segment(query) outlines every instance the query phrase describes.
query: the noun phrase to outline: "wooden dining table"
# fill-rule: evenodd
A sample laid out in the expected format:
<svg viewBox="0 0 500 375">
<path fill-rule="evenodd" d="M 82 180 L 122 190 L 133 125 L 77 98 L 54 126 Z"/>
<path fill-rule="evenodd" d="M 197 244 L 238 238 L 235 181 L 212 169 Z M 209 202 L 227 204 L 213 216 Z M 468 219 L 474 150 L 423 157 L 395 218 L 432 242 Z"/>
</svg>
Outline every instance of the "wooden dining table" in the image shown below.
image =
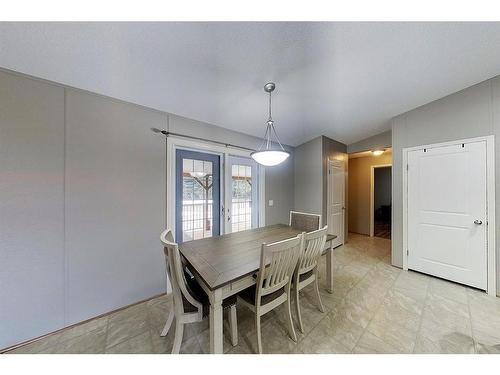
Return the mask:
<svg viewBox="0 0 500 375">
<path fill-rule="evenodd" d="M 263 243 L 272 243 L 297 236 L 301 231 L 284 224 L 276 224 L 249 230 L 186 242 L 180 245 L 179 249 L 188 267 L 207 294 L 210 302 L 209 315 L 210 337 L 210 353 L 223 353 L 223 319 L 222 300 L 235 294 L 255 284 L 256 280 L 253 276 L 259 269 L 260 263 L 261 247 Z M 331 244 L 327 250 L 327 288 L 329 292 L 333 291 L 333 240 L 337 237 L 329 234 L 326 241 Z"/>
</svg>

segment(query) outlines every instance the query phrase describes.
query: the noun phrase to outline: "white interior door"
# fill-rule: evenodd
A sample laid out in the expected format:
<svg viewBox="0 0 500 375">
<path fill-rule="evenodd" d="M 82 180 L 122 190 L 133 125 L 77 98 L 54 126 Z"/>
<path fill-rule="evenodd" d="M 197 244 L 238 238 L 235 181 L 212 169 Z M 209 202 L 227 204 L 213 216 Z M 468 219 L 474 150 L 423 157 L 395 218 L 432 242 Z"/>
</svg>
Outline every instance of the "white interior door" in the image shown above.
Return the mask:
<svg viewBox="0 0 500 375">
<path fill-rule="evenodd" d="M 345 181 L 344 166 L 343 162 L 336 160 L 329 160 L 328 165 L 328 172 L 327 215 L 328 234 L 333 234 L 338 236 L 333 243 L 334 247 L 344 244 L 344 223 L 345 201 Z"/>
<path fill-rule="evenodd" d="M 486 141 L 481 141 L 412 151 L 408 153 L 408 268 L 450 280 L 486 290 L 487 286 L 487 206 Z"/>
</svg>

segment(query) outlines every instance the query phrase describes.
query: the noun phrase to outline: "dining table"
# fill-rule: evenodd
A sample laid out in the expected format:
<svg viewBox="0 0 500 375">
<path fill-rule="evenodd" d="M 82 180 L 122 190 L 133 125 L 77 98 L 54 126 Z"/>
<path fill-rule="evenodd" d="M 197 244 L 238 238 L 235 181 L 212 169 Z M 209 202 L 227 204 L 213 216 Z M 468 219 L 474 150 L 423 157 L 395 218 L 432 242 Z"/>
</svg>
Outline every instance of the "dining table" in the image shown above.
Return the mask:
<svg viewBox="0 0 500 375">
<path fill-rule="evenodd" d="M 240 292 L 256 283 L 254 275 L 258 272 L 260 265 L 261 247 L 264 242 L 268 244 L 297 236 L 303 231 L 284 224 L 277 224 L 185 242 L 179 245 L 179 250 L 187 266 L 208 296 L 210 305 L 209 309 L 210 353 L 223 353 L 223 315 L 222 300 Z M 337 236 L 330 234 L 326 237 L 329 245 L 326 249 L 327 261 L 327 291 L 333 293 L 333 241 Z"/>
</svg>

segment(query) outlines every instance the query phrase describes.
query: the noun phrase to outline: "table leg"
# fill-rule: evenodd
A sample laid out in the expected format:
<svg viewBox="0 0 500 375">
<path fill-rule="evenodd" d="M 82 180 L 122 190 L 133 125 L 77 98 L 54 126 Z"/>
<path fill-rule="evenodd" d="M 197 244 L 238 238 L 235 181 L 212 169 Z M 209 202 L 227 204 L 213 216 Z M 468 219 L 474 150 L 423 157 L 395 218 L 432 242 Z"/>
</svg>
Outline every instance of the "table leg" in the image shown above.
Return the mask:
<svg viewBox="0 0 500 375">
<path fill-rule="evenodd" d="M 333 286 L 334 282 L 333 277 L 333 269 L 334 265 L 333 264 L 334 260 L 333 259 L 333 241 L 330 241 L 330 247 L 328 251 L 327 252 L 327 266 L 326 264 L 327 272 L 327 289 L 329 293 L 333 293 Z"/>
<path fill-rule="evenodd" d="M 222 290 L 218 289 L 213 291 L 209 296 L 210 302 L 209 320 L 210 328 L 210 352 L 216 354 L 223 354 L 223 320 L 222 297 Z"/>
</svg>

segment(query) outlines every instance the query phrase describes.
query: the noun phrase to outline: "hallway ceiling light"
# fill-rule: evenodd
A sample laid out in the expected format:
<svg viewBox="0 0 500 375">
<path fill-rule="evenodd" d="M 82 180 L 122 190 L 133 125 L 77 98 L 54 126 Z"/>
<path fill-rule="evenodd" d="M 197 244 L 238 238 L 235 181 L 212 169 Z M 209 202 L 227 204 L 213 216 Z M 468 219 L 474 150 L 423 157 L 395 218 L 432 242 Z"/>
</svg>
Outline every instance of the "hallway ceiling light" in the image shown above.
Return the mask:
<svg viewBox="0 0 500 375">
<path fill-rule="evenodd" d="M 291 154 L 285 150 L 279 139 L 275 129 L 271 113 L 271 94 L 275 87 L 275 83 L 269 82 L 264 87 L 265 92 L 269 93 L 269 117 L 268 117 L 266 130 L 262 144 L 257 151 L 251 153 L 251 157 L 258 163 L 265 166 L 274 166 L 279 164 L 286 160 Z M 273 147 L 273 137 L 275 138 L 275 142 L 280 147 Z"/>
<path fill-rule="evenodd" d="M 375 149 L 377 150 L 373 150 L 372 153 L 374 156 L 378 156 L 382 155 L 385 151 L 385 149 Z"/>
</svg>

